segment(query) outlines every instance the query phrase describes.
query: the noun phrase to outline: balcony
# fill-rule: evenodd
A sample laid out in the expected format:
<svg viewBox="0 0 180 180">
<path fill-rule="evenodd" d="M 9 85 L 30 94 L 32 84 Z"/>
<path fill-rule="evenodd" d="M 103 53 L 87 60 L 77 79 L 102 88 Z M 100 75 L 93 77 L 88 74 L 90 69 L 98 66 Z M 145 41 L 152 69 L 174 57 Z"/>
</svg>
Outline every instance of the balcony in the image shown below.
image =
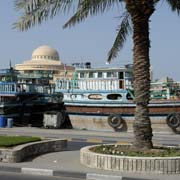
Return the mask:
<svg viewBox="0 0 180 180">
<path fill-rule="evenodd" d="M 44 73 L 22 73 L 17 76 L 19 80 L 20 78 L 23 79 L 39 79 L 43 78 L 48 79 L 52 79 L 53 77 L 53 75 L 52 74 Z"/>
</svg>

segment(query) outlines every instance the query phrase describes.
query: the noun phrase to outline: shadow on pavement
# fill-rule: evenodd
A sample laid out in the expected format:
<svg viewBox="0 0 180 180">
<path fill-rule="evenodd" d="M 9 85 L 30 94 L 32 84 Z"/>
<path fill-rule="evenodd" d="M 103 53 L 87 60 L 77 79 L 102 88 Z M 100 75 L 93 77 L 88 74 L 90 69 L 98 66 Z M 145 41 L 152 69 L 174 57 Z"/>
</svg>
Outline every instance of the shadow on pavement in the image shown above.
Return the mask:
<svg viewBox="0 0 180 180">
<path fill-rule="evenodd" d="M 87 146 L 89 146 L 97 144 L 98 143 L 94 143 L 82 142 L 68 142 L 67 149 L 67 151 L 75 151 L 79 150 L 84 147 Z"/>
<path fill-rule="evenodd" d="M 67 144 L 67 150 L 64 151 L 78 151 L 83 147 L 93 145 L 98 143 L 94 143 L 82 142 L 77 142 L 69 141 Z M 28 157 L 22 161 L 22 163 L 25 162 L 31 162 L 35 160 L 33 159 L 37 159 L 36 158 L 42 155 L 48 154 L 50 153 L 45 153 L 43 154 L 34 156 Z M 57 153 L 55 152 L 49 152 L 52 153 Z"/>
</svg>

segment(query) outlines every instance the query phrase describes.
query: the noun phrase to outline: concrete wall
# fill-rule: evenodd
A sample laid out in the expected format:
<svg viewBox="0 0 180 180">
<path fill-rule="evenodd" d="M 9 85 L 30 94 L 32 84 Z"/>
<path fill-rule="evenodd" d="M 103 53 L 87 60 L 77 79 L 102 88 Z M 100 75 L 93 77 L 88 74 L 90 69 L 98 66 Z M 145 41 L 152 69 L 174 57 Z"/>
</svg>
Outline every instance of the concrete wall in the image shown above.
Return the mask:
<svg viewBox="0 0 180 180">
<path fill-rule="evenodd" d="M 20 162 L 26 159 L 27 157 L 34 156 L 46 153 L 53 152 L 62 151 L 66 149 L 67 147 L 67 140 L 59 139 L 55 139 L 57 140 L 45 140 L 37 142 L 29 143 L 17 146 L 16 147 L 11 149 L 12 148 L 4 149 L 0 149 L 0 161 L 3 162 L 15 163 Z"/>
<path fill-rule="evenodd" d="M 80 151 L 80 160 L 83 165 L 93 168 L 107 170 L 125 172 L 129 172 L 148 173 L 169 174 L 180 174 L 180 157 L 137 157 L 123 156 L 107 155 L 103 154 L 95 153 L 89 150 L 90 147 L 93 147 L 91 146 L 83 148 Z"/>
</svg>

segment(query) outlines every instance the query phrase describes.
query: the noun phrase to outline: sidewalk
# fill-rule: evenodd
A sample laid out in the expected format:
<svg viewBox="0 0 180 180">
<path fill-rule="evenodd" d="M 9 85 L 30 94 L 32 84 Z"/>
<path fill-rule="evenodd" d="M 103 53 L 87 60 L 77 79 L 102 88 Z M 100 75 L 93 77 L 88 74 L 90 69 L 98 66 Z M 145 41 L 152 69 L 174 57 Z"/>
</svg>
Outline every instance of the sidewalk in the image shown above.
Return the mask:
<svg viewBox="0 0 180 180">
<path fill-rule="evenodd" d="M 4 171 L 24 173 L 31 174 L 48 175 L 59 176 L 71 177 L 80 179 L 86 179 L 86 177 L 92 174 L 97 174 L 108 175 L 108 179 L 112 180 L 116 176 L 126 178 L 124 177 L 128 177 L 134 179 L 150 179 L 167 180 L 171 179 L 172 180 L 176 180 L 180 179 L 180 175 L 166 175 L 150 174 L 128 173 L 122 173 L 114 171 L 108 171 L 93 169 L 84 166 L 80 164 L 79 157 L 79 149 L 84 145 L 80 142 L 78 143 L 72 142 L 68 142 L 68 150 L 63 152 L 59 152 L 46 154 L 33 158 L 29 159 L 24 162 L 18 163 L 0 163 L 0 171 Z M 52 134 L 60 136 L 61 135 L 86 135 L 88 134 L 92 136 L 97 137 L 98 135 L 102 135 L 106 137 L 117 137 L 128 136 L 132 137 L 132 134 L 126 134 L 103 132 L 95 132 L 71 130 L 49 130 L 34 128 L 16 128 L 8 129 L 0 129 L 0 133 L 9 135 L 15 133 L 19 132 L 19 134 L 27 133 L 25 134 L 31 133 L 36 135 L 42 133 L 42 132 L 46 134 L 52 135 Z M 180 136 L 174 136 L 174 138 L 178 138 Z M 161 134 L 160 137 L 164 137 Z"/>
</svg>

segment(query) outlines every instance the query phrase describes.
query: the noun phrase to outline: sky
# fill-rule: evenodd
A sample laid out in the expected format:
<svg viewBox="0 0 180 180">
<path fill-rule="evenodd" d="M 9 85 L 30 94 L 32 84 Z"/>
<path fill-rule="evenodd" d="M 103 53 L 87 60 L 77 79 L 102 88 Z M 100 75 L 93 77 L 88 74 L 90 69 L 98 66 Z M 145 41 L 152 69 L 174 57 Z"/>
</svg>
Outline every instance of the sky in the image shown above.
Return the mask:
<svg viewBox="0 0 180 180">
<path fill-rule="evenodd" d="M 133 50 L 132 35 L 129 36 L 124 47 L 120 52 L 117 58 L 113 60 L 110 66 L 106 64 L 107 55 L 112 45 L 116 35 L 116 30 L 120 21 L 120 16 L 123 11 L 123 8 L 116 9 L 116 8 L 102 15 L 102 14 L 94 17 L 90 17 L 85 21 L 71 28 L 65 29 L 62 28 L 63 24 L 68 20 L 72 13 L 64 15 L 65 14 L 60 14 L 53 19 L 45 22 L 39 26 L 34 27 L 26 32 L 21 32 L 12 28 L 12 24 L 17 21 L 21 14 L 14 9 L 14 0 L 0 0 L 0 20 L 1 24 L 0 31 L 0 42 L 1 64 L 0 68 L 5 68 L 9 67 L 9 63 L 11 60 L 12 65 L 19 64 L 26 60 L 30 60 L 33 50 L 42 45 L 47 45 L 56 49 L 59 53 L 60 59 L 63 63 L 68 64 L 79 62 L 91 62 L 92 67 L 115 67 L 122 66 L 133 63 Z M 162 0 L 156 8 L 155 12 L 151 18 L 150 27 L 150 38 L 151 42 L 150 55 L 151 65 L 153 72 L 153 78 L 157 79 L 168 76 L 180 82 L 180 16 L 178 17 L 177 13 L 171 11 L 166 2 Z"/>
</svg>

